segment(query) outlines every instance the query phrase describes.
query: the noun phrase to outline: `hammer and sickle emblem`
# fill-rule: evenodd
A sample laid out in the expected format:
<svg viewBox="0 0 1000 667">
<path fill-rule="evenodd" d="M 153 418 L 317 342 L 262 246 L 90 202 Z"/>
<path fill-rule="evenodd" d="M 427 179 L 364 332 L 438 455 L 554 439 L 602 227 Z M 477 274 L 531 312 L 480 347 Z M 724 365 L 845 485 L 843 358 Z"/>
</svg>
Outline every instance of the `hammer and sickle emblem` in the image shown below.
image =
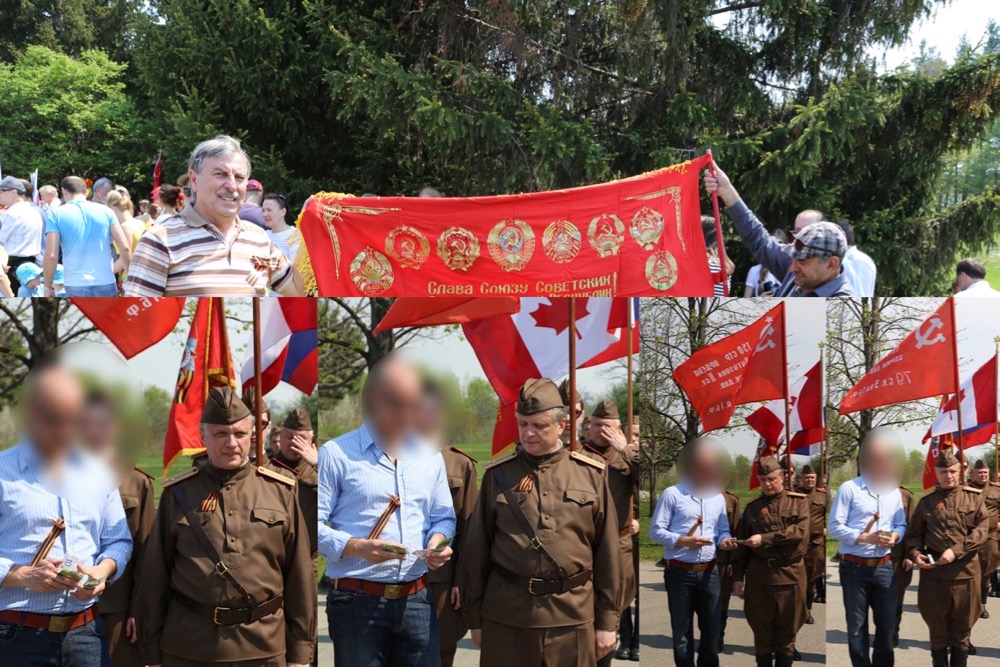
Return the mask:
<svg viewBox="0 0 1000 667">
<path fill-rule="evenodd" d="M 943 332 L 938 332 L 932 339 L 931 335 L 936 331 L 943 329 L 944 325 L 940 318 L 935 316 L 930 318 L 928 327 L 923 331 L 919 327 L 914 331 L 917 342 L 916 349 L 920 349 L 948 340 Z"/>
<path fill-rule="evenodd" d="M 768 326 L 764 331 L 755 349 L 755 353 L 759 353 L 765 350 L 775 348 L 776 344 L 772 337 L 771 337 L 774 332 L 774 328 L 772 326 Z"/>
</svg>

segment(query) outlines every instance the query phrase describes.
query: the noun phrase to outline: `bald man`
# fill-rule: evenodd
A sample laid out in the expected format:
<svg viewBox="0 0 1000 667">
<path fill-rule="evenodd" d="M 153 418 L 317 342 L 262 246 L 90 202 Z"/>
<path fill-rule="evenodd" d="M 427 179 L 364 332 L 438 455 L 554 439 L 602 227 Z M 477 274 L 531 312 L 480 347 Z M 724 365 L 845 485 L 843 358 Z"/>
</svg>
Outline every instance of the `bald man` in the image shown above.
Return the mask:
<svg viewBox="0 0 1000 667">
<path fill-rule="evenodd" d="M 101 459 L 76 448 L 77 428 L 83 413 L 83 392 L 75 375 L 56 367 L 48 367 L 31 378 L 22 405 L 24 409 L 23 435 L 19 443 L 0 454 L 0 496 L 4 499 L 0 516 L 0 665 L 101 667 L 103 631 L 96 604 L 107 584 L 119 578 L 131 556 L 132 542 L 115 475 Z M 54 530 L 60 534 L 47 551 L 39 549 Z M 65 519 L 65 531 L 52 527 L 55 518 Z M 73 555 L 76 566 L 63 562 Z"/>
<path fill-rule="evenodd" d="M 412 366 L 392 356 L 379 362 L 369 373 L 362 395 L 364 422 L 358 429 L 325 443 L 319 454 L 318 522 L 319 553 L 327 559 L 326 573 L 330 581 L 327 608 L 330 635 L 334 648 L 334 664 L 343 667 L 362 665 L 370 667 L 437 667 L 440 663 L 439 627 L 427 573 L 445 566 L 453 552 L 444 540 L 455 537 L 456 521 L 444 458 L 435 445 L 416 435 L 417 423 L 423 405 L 422 382 Z"/>
</svg>

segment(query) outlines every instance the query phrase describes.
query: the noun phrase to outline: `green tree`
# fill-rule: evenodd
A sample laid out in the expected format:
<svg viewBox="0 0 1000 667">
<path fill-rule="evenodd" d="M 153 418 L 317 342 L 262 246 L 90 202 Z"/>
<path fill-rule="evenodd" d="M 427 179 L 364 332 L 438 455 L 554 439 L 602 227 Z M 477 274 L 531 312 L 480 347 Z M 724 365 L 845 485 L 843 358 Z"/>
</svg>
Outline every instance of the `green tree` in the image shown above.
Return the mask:
<svg viewBox="0 0 1000 667">
<path fill-rule="evenodd" d="M 29 46 L 37 45 L 78 56 L 88 49 L 100 49 L 119 61 L 125 61 L 132 42 L 132 24 L 142 4 L 136 0 L 0 0 L 0 16 L 5 17 L 3 30 L 0 34 L 0 61 L 10 61 Z"/>
<path fill-rule="evenodd" d="M 5 171 L 26 179 L 30 171 L 38 168 L 41 183 L 54 182 L 69 174 L 95 178 L 108 175 L 130 187 L 142 182 L 155 157 L 155 150 L 149 143 L 148 124 L 125 93 L 123 79 L 125 67 L 110 60 L 107 55 L 97 51 L 85 51 L 77 58 L 58 53 L 46 47 L 30 46 L 11 64 L 0 64 L 0 153 Z"/>
</svg>

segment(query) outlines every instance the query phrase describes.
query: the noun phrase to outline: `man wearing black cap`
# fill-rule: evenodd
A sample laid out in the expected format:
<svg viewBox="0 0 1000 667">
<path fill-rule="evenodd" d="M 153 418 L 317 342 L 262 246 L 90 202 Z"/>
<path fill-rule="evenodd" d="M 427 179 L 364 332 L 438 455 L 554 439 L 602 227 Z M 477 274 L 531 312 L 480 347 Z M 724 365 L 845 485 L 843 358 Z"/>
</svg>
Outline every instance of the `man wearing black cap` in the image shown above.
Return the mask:
<svg viewBox="0 0 1000 667">
<path fill-rule="evenodd" d="M 785 490 L 783 470 L 776 458 L 768 456 L 758 460 L 758 473 L 762 494 L 748 504 L 742 516 L 738 533 L 741 545 L 736 553 L 733 570 L 735 595 L 745 600 L 745 614 L 754 636 L 754 649 L 757 667 L 792 667 L 795 639 L 806 618 L 806 567 L 803 559 L 807 549 L 810 524 L 810 513 L 806 495 Z"/>
<path fill-rule="evenodd" d="M 479 500 L 472 516 L 459 571 L 462 607 L 474 641 L 481 649 L 481 667 L 518 667 L 566 664 L 566 656 L 575 656 L 575 664 L 592 665 L 614 649 L 619 615 L 622 608 L 622 569 L 618 525 L 608 485 L 605 464 L 567 450 L 560 439 L 570 423 L 557 386 L 548 379 L 530 380 L 522 387 L 516 409 L 519 437 L 516 449 L 487 462 Z"/>
<path fill-rule="evenodd" d="M 295 497 L 295 481 L 249 462 L 252 415 L 237 393 L 227 386 L 213 389 L 202 413 L 201 430 L 209 462 L 191 468 L 164 483 L 160 503 L 141 571 L 136 615 L 141 653 L 146 664 L 167 667 L 193 667 L 216 662 L 247 667 L 286 664 L 290 667 L 301 667 L 311 662 L 316 610 L 316 590 L 305 521 Z"/>
<path fill-rule="evenodd" d="M 633 560 L 633 536 L 639 532 L 639 523 L 632 511 L 638 487 L 639 459 L 637 450 L 629 448 L 621 423 L 618 407 L 614 401 L 604 400 L 596 404 L 590 416 L 588 442 L 582 445 L 580 453 L 606 465 L 609 486 L 619 528 L 619 541 L 622 552 L 623 584 L 623 610 L 630 607 L 637 594 L 637 583 Z M 632 648 L 624 644 L 615 655 L 609 654 L 597 662 L 599 667 L 610 665 L 613 659 L 631 659 Z"/>
<path fill-rule="evenodd" d="M 314 432 L 309 414 L 305 409 L 297 408 L 289 412 L 280 428 L 278 442 L 279 450 L 271 455 L 267 468 L 295 479 L 300 507 L 309 528 L 310 551 L 314 556 L 317 552 L 317 500 L 318 476 L 317 472 L 318 454 L 314 439 Z"/>
<path fill-rule="evenodd" d="M 970 474 L 969 486 L 981 491 L 990 519 L 988 542 L 979 550 L 979 558 L 982 577 L 981 597 L 983 609 L 980 618 L 989 618 L 989 612 L 985 609 L 990 587 L 991 574 L 995 572 L 998 566 L 998 523 L 1000 523 L 1000 484 L 990 481 L 990 474 L 989 467 L 983 459 L 979 459 L 972 467 Z"/>
<path fill-rule="evenodd" d="M 807 585 L 807 624 L 815 623 L 811 612 L 814 601 L 823 600 L 825 592 L 825 564 L 826 560 L 825 549 L 826 517 L 828 507 L 826 490 L 817 487 L 817 475 L 810 464 L 804 464 L 798 474 L 798 484 L 795 490 L 807 497 L 810 511 L 810 520 L 809 543 L 806 555 Z"/>
<path fill-rule="evenodd" d="M 980 588 L 980 573 L 978 551 L 987 542 L 990 520 L 981 491 L 970 486 L 961 486 L 961 463 L 951 448 L 941 450 L 935 462 L 936 486 L 919 500 L 905 539 L 910 558 L 921 571 L 918 588 L 918 608 L 929 629 L 933 667 L 965 667 L 968 660 L 971 630 L 981 611 Z"/>
</svg>

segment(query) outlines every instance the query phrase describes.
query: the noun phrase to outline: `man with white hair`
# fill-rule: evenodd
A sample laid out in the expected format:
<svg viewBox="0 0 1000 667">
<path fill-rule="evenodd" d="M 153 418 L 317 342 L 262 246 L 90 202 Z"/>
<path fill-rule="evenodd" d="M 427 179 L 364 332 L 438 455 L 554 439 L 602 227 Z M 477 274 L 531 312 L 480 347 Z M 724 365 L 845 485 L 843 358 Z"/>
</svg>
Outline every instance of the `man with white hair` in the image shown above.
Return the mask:
<svg viewBox="0 0 1000 667">
<path fill-rule="evenodd" d="M 860 476 L 846 482 L 840 487 L 833 501 L 828 523 L 828 534 L 840 543 L 837 551 L 841 556 L 839 572 L 842 585 L 847 628 L 849 653 L 853 667 L 891 666 L 895 663 L 892 642 L 896 619 L 896 595 L 894 569 L 891 560 L 891 550 L 904 536 L 908 524 L 899 487 L 900 477 L 898 457 L 902 450 L 898 435 L 890 429 L 881 427 L 871 430 L 862 440 L 859 451 Z M 874 638 L 870 639 L 868 623 L 869 611 L 875 627 Z"/>
<path fill-rule="evenodd" d="M 184 209 L 175 215 L 159 221 L 147 230 L 137 244 L 124 288 L 125 296 L 136 297 L 174 296 L 266 296 L 274 291 L 287 296 L 301 296 L 303 291 L 301 279 L 286 257 L 272 244 L 264 230 L 239 218 L 238 213 L 245 199 L 251 168 L 250 160 L 237 140 L 224 134 L 197 145 L 189 159 L 188 186 L 193 194 Z"/>
</svg>

